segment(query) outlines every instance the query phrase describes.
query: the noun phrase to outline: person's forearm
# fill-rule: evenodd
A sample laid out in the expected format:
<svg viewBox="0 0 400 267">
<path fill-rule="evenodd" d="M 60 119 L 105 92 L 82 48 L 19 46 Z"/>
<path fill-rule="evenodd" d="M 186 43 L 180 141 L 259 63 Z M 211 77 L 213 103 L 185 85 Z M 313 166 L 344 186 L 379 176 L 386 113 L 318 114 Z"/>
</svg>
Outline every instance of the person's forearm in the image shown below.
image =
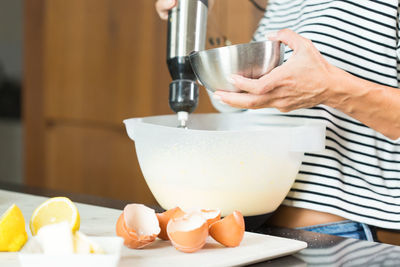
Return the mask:
<svg viewBox="0 0 400 267">
<path fill-rule="evenodd" d="M 391 139 L 395 139 L 400 138 L 400 90 L 395 88 L 381 85 L 359 78 L 335 67 L 332 77 L 333 88 L 331 97 L 328 98 L 324 104 L 333 107 L 358 120 L 364 124 L 386 136 Z"/>
</svg>

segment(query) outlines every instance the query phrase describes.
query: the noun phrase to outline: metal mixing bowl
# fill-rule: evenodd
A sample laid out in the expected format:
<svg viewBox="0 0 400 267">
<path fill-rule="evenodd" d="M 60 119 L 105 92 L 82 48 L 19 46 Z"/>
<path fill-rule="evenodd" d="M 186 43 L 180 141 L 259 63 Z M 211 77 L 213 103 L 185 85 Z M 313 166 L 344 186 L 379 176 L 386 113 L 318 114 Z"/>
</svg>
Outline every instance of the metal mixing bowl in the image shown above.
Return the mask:
<svg viewBox="0 0 400 267">
<path fill-rule="evenodd" d="M 230 91 L 240 91 L 228 81 L 231 74 L 238 74 L 248 78 L 258 78 L 269 72 L 274 68 L 283 62 L 284 46 L 281 42 L 275 41 L 262 41 L 228 46 L 195 52 L 191 53 L 189 57 L 193 70 L 201 84 L 211 91 L 221 90 Z"/>
</svg>

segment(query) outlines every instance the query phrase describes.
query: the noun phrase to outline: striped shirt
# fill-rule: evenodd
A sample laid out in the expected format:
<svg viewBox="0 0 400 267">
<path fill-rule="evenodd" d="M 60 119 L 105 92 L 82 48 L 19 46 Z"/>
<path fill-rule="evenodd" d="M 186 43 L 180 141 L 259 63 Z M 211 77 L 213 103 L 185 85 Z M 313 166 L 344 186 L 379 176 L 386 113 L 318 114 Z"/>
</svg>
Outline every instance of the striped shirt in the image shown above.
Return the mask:
<svg viewBox="0 0 400 267">
<path fill-rule="evenodd" d="M 320 105 L 309 109 L 302 109 L 283 114 L 285 116 L 304 118 L 324 123 L 326 127 L 326 148 L 322 153 L 307 153 L 295 182 L 283 204 L 291 206 L 332 213 L 351 220 L 385 228 L 400 229 L 400 142 L 391 140 L 360 122 L 331 107 Z M 270 0 L 265 13 L 254 36 L 253 41 L 264 41 L 267 32 L 288 28 L 311 40 L 328 62 L 358 77 L 380 84 L 398 88 L 400 76 L 399 15 L 399 0 Z M 274 109 L 263 109 L 249 112 L 280 113 Z M 286 46 L 285 61 L 293 51 Z"/>
</svg>

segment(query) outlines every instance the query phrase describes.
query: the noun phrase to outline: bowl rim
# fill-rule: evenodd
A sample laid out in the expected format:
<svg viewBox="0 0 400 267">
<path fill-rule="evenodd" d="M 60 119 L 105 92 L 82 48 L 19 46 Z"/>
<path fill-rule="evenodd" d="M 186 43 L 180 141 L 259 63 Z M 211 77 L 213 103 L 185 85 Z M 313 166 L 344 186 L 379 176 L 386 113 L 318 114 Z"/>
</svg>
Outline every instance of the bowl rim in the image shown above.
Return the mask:
<svg viewBox="0 0 400 267">
<path fill-rule="evenodd" d="M 274 45 L 275 44 L 279 47 L 281 47 L 282 42 L 280 41 L 265 40 L 263 41 L 252 41 L 247 43 L 243 43 L 225 46 L 224 46 L 213 48 L 197 51 L 193 51 L 189 53 L 188 58 L 189 56 L 189 60 L 198 56 L 199 56 L 199 54 L 209 53 L 213 53 L 216 51 L 233 49 L 234 48 L 248 46 L 256 46 L 261 44 L 270 43 Z"/>
<path fill-rule="evenodd" d="M 172 115 L 150 116 L 146 117 L 125 119 L 123 122 L 129 137 L 134 141 L 137 141 L 135 132 L 136 132 L 137 127 L 151 131 L 157 131 L 166 130 L 172 133 L 180 133 L 178 135 L 205 136 L 212 132 L 214 136 L 221 135 L 227 135 L 231 136 L 238 135 L 243 135 L 243 133 L 256 134 L 264 134 L 268 133 L 284 135 L 289 139 L 293 141 L 290 151 L 315 152 L 321 151 L 325 149 L 326 129 L 326 125 L 320 122 L 314 122 L 304 119 L 296 119 L 283 116 L 269 114 L 268 117 L 276 119 L 280 118 L 289 121 L 297 121 L 297 123 L 288 123 L 289 126 L 275 125 L 272 127 L 268 127 L 261 129 L 244 129 L 222 130 L 185 129 L 143 121 L 147 118 L 174 117 L 177 115 L 170 114 Z M 257 116 L 262 114 L 254 114 L 210 113 L 205 113 L 201 114 L 197 113 L 192 115 L 199 116 L 205 116 L 218 114 L 222 116 Z"/>
<path fill-rule="evenodd" d="M 153 127 L 168 129 L 172 131 L 187 132 L 209 133 L 212 132 L 216 134 L 236 133 L 251 132 L 267 132 L 271 130 L 283 130 L 281 129 L 289 130 L 309 128 L 326 128 L 325 124 L 318 122 L 312 122 L 308 120 L 304 119 L 295 119 L 288 117 L 284 117 L 279 115 L 265 114 L 261 114 L 263 116 L 275 119 L 283 119 L 287 121 L 286 123 L 267 123 L 264 125 L 269 127 L 268 128 L 260 129 L 244 129 L 222 130 L 215 130 L 183 128 L 176 127 L 158 124 L 152 122 L 144 121 L 147 119 L 153 119 L 165 117 L 176 117 L 176 114 L 168 114 L 166 115 L 160 115 L 141 117 L 124 119 L 123 122 L 125 125 L 132 122 L 135 124 L 141 124 Z M 259 114 L 243 113 L 239 114 L 225 113 L 198 113 L 194 114 L 191 114 L 191 116 L 203 116 L 211 115 L 231 116 L 255 117 L 262 116 Z"/>
</svg>

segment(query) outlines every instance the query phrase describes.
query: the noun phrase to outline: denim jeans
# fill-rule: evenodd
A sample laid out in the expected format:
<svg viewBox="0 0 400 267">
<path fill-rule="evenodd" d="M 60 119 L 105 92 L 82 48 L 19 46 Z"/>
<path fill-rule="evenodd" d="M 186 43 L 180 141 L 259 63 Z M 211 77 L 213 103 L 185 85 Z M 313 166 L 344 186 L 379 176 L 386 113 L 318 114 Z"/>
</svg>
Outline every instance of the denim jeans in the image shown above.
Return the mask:
<svg viewBox="0 0 400 267">
<path fill-rule="evenodd" d="M 309 231 L 326 234 L 334 235 L 344 237 L 357 239 L 362 240 L 374 241 L 375 235 L 372 228 L 366 224 L 347 220 L 342 221 L 324 224 L 310 226 L 297 228 L 298 229 Z"/>
</svg>

